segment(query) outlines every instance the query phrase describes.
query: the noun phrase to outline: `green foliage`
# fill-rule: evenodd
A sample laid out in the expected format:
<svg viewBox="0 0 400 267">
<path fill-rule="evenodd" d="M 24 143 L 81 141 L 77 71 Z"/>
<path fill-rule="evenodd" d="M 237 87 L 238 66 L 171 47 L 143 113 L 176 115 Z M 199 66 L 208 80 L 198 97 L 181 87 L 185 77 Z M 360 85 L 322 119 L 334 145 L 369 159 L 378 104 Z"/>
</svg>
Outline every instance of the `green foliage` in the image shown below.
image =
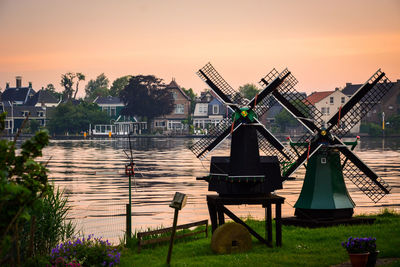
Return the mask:
<svg viewBox="0 0 400 267">
<path fill-rule="evenodd" d="M 75 228 L 74 224 L 66 219 L 67 214 L 70 208 L 67 204 L 68 198 L 64 196 L 64 192 L 58 188 L 53 190 L 42 199 L 39 200 L 33 208 L 31 212 L 32 220 L 25 223 L 21 237 L 21 251 L 27 251 L 32 250 L 34 255 L 39 255 L 44 256 L 50 253 L 51 248 L 55 247 L 58 243 L 70 238 L 72 238 L 75 233 Z M 32 243 L 33 247 L 29 249 L 30 243 L 30 235 L 34 234 L 34 242 Z"/>
<path fill-rule="evenodd" d="M 367 133 L 371 136 L 382 136 L 383 132 L 382 130 L 382 126 L 374 123 L 362 123 L 360 127 L 360 132 L 363 133 Z"/>
<path fill-rule="evenodd" d="M 58 105 L 53 112 L 49 115 L 50 120 L 47 126 L 51 134 L 79 133 L 84 131 L 88 131 L 89 127 L 89 124 L 102 124 L 109 123 L 110 119 L 108 115 L 105 112 L 101 111 L 97 104 L 93 103 L 82 102 L 77 105 L 75 105 L 69 102 Z"/>
<path fill-rule="evenodd" d="M 64 87 L 63 95 L 63 99 L 65 103 L 73 99 L 76 99 L 76 97 L 79 87 L 79 82 L 83 80 L 85 80 L 85 75 L 81 73 L 77 72 L 78 73 L 69 72 L 62 75 L 60 84 Z M 77 79 L 76 84 L 76 88 L 75 90 L 72 88 L 75 82 L 75 78 Z M 72 98 L 72 96 L 74 92 L 74 96 Z"/>
<path fill-rule="evenodd" d="M 120 260 L 120 253 L 117 249 L 112 247 L 108 240 L 104 241 L 99 238 L 94 238 L 92 234 L 87 239 L 83 238 L 83 239 L 78 238 L 74 240 L 62 243 L 58 245 L 52 250 L 50 255 L 52 264 L 61 263 L 67 264 L 73 262 L 74 260 L 83 266 L 113 266 L 118 264 Z"/>
<path fill-rule="evenodd" d="M 123 76 L 114 80 L 112 84 L 109 92 L 111 96 L 118 97 L 121 91 L 128 85 L 129 81 L 129 79 L 133 76 L 129 75 L 125 75 L 127 76 Z"/>
<path fill-rule="evenodd" d="M 86 101 L 91 102 L 97 97 L 104 97 L 110 95 L 109 86 L 109 81 L 107 77 L 106 77 L 104 73 L 102 73 L 94 80 L 90 80 L 86 86 L 85 89 L 86 94 L 85 99 Z"/>
<path fill-rule="evenodd" d="M 279 126 L 280 130 L 280 132 L 286 132 L 286 129 L 289 127 L 295 127 L 298 125 L 298 121 L 285 109 L 283 109 L 276 115 L 275 119 L 275 123 Z"/>
<path fill-rule="evenodd" d="M 190 107 L 191 107 L 190 114 L 194 113 L 195 106 L 196 102 L 197 94 L 195 93 L 194 92 L 192 88 L 186 89 L 182 87 L 181 89 L 183 90 L 185 94 L 189 97 L 191 102 Z"/>
<path fill-rule="evenodd" d="M 239 87 L 239 92 L 246 98 L 250 100 L 253 99 L 256 94 L 259 93 L 260 89 L 258 89 L 256 85 L 247 83 L 249 84 L 247 84 L 244 85 Z"/>
<path fill-rule="evenodd" d="M 375 236 L 377 248 L 380 252 L 379 258 L 388 258 L 399 257 L 399 250 L 398 245 L 400 241 L 400 214 L 393 214 L 389 216 L 372 216 L 377 219 L 373 225 L 344 225 L 325 228 L 304 228 L 292 226 L 282 226 L 282 233 L 283 243 L 282 247 L 269 248 L 253 237 L 253 249 L 246 253 L 223 255 L 216 255 L 210 249 L 211 233 L 208 238 L 202 238 L 195 240 L 182 240 L 174 245 L 171 264 L 178 266 L 281 266 L 330 266 L 339 264 L 349 260 L 347 252 L 341 246 L 341 242 L 351 236 Z M 137 266 L 164 266 L 169 243 L 151 248 L 143 249 L 139 255 L 137 251 L 137 246 L 123 252 L 120 266 L 132 266 L 132 262 Z M 247 224 L 258 233 L 263 236 L 265 232 L 265 221 L 246 220 Z"/>
<path fill-rule="evenodd" d="M 48 144 L 49 140 L 47 131 L 38 131 L 32 138 L 25 141 L 17 151 L 16 144 L 16 137 L 12 142 L 4 139 L 0 140 L 0 237 L 0 265 L 10 259 L 15 259 L 10 252 L 13 246 L 17 253 L 17 263 L 19 258 L 20 234 L 19 227 L 31 218 L 31 212 L 33 208 L 42 197 L 48 192 L 50 187 L 48 184 L 47 170 L 44 164 L 35 161 L 35 158 L 42 156 L 42 149 Z M 4 124 L 0 123 L 0 131 L 4 130 Z M 1 115 L 0 121 L 4 121 L 4 115 Z"/>
<path fill-rule="evenodd" d="M 148 121 L 148 129 L 151 129 L 152 120 L 156 117 L 169 114 L 173 111 L 174 105 L 173 97 L 171 92 L 165 89 L 165 84 L 162 83 L 162 80 L 152 75 L 139 75 L 137 76 L 132 76 L 127 86 L 120 93 L 120 99 L 124 102 L 125 106 L 121 113 L 123 115 L 147 117 Z"/>
<path fill-rule="evenodd" d="M 35 120 L 30 120 L 29 123 L 29 129 L 30 133 L 34 133 L 38 131 L 40 127 L 40 125 L 39 121 Z"/>
</svg>

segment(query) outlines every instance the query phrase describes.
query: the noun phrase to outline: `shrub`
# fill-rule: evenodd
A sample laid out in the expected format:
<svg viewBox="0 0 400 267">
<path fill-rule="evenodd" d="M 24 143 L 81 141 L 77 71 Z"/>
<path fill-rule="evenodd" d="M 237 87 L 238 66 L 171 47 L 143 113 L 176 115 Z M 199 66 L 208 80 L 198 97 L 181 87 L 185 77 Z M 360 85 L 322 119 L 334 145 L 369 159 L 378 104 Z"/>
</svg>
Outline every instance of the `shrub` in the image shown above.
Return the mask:
<svg viewBox="0 0 400 267">
<path fill-rule="evenodd" d="M 50 255 L 53 266 L 66 266 L 114 266 L 120 262 L 120 252 L 116 248 L 112 247 L 108 240 L 104 241 L 100 238 L 96 238 L 92 235 L 89 235 L 87 239 L 83 238 L 82 239 L 78 238 L 74 240 L 62 243 L 58 245 L 52 250 Z"/>
</svg>

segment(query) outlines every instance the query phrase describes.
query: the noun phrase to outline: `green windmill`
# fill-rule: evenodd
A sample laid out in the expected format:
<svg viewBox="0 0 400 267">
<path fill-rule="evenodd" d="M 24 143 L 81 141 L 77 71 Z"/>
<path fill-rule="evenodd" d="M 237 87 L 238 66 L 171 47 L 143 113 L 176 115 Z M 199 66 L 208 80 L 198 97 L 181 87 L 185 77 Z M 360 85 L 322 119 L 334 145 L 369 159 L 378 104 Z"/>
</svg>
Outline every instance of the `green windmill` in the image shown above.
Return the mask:
<svg viewBox="0 0 400 267">
<path fill-rule="evenodd" d="M 309 219 L 342 219 L 351 217 L 355 205 L 349 194 L 343 178 L 349 179 L 375 203 L 391 191 L 389 185 L 352 152 L 357 144 L 358 139 L 353 142 L 344 142 L 340 139 L 347 134 L 361 119 L 365 115 L 370 111 L 391 88 L 393 84 L 387 79 L 384 73 L 379 70 L 367 81 L 356 92 L 325 124 L 321 119 L 321 113 L 315 107 L 303 100 L 299 102 L 294 99 L 285 98 L 280 95 L 272 93 L 281 104 L 298 120 L 304 125 L 308 132 L 295 142 L 290 141 L 290 145 L 297 156 L 296 160 L 287 164 L 283 174 L 285 180 L 302 165 L 306 165 L 306 174 L 300 195 L 295 205 L 295 215 L 300 218 Z M 321 125 L 327 125 L 326 129 Z"/>
</svg>

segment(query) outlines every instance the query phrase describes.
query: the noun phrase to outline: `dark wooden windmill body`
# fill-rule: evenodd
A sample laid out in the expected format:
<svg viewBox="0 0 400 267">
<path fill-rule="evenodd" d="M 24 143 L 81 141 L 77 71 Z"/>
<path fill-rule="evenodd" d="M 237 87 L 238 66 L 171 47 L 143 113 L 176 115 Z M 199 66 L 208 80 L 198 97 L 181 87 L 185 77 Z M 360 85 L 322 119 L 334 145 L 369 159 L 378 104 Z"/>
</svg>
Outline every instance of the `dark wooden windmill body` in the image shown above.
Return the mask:
<svg viewBox="0 0 400 267">
<path fill-rule="evenodd" d="M 197 157 L 201 158 L 218 146 L 222 141 L 231 135 L 231 145 L 230 156 L 220 157 L 212 156 L 209 176 L 198 178 L 205 180 L 209 183 L 209 190 L 217 192 L 221 195 L 264 195 L 282 188 L 282 178 L 280 166 L 280 161 L 275 154 L 279 154 L 286 159 L 290 159 L 284 147 L 258 120 L 274 103 L 271 98 L 265 98 L 275 89 L 283 85 L 293 87 L 297 82 L 286 69 L 280 74 L 274 70 L 267 75 L 270 82 L 253 100 L 247 101 L 226 82 L 211 65 L 211 63 L 199 70 L 198 74 L 210 87 L 216 94 L 229 108 L 233 114 L 232 119 L 226 118 L 210 130 L 208 135 L 197 142 L 190 148 Z M 266 156 L 260 156 L 260 149 L 265 152 Z"/>
</svg>

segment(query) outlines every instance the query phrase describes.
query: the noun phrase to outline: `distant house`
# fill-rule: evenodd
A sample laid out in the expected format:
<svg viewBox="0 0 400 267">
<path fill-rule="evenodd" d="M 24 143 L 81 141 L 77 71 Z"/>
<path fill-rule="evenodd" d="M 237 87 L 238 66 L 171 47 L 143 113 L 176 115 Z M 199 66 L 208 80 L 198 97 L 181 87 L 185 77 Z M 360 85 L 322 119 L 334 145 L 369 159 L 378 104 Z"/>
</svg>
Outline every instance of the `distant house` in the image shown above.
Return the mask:
<svg viewBox="0 0 400 267">
<path fill-rule="evenodd" d="M 207 129 L 211 125 L 215 125 L 219 123 L 223 119 L 230 115 L 231 113 L 223 103 L 210 91 L 201 92 L 200 97 L 196 101 L 193 117 L 193 124 L 195 129 Z"/>
<path fill-rule="evenodd" d="M 91 134 L 96 135 L 109 135 L 110 132 L 113 135 L 122 135 L 124 136 L 130 133 L 137 134 L 141 134 L 142 130 L 146 129 L 146 122 L 139 122 L 135 117 L 129 116 L 121 115 L 121 111 L 124 107 L 123 103 L 119 97 L 108 96 L 104 97 L 98 97 L 92 102 L 98 104 L 102 111 L 106 113 L 110 118 L 110 124 L 99 125 L 95 125 L 91 126 Z"/>
<path fill-rule="evenodd" d="M 119 97 L 107 96 L 105 97 L 98 97 L 92 102 L 98 104 L 102 111 L 106 112 L 110 117 L 111 119 L 116 120 L 120 115 L 121 111 L 124 107 L 124 103 L 121 101 Z"/>
<path fill-rule="evenodd" d="M 12 105 L 8 102 L 2 102 L 2 110 L 7 112 L 7 117 L 5 121 L 6 125 L 5 129 L 9 135 L 17 132 L 22 125 L 27 116 L 29 116 L 29 121 L 36 120 L 40 126 L 46 126 L 46 121 L 47 123 L 46 116 L 47 111 L 45 107 L 26 106 L 22 106 Z"/>
<path fill-rule="evenodd" d="M 28 101 L 24 104 L 28 106 L 43 107 L 56 107 L 61 102 L 50 93 L 42 88 L 41 90 L 40 90 L 31 97 L 28 100 Z"/>
<path fill-rule="evenodd" d="M 10 87 L 10 83 L 6 83 L 6 87 L 3 93 L 2 94 L 2 102 L 8 102 L 13 103 L 17 105 L 23 105 L 27 103 L 35 94 L 36 93 L 33 89 L 32 87 L 32 83 L 30 81 L 28 87 L 22 87 L 22 77 L 17 75 L 16 80 L 16 87 Z"/>
<path fill-rule="evenodd" d="M 0 110 L 3 112 L 7 112 L 7 116 L 5 120 L 5 127 L 8 134 L 16 133 L 21 127 L 24 120 L 28 116 L 29 121 L 36 120 L 42 126 L 46 126 L 47 118 L 48 108 L 52 108 L 58 105 L 58 101 L 51 95 L 47 92 L 40 90 L 37 94 L 32 87 L 31 81 L 27 87 L 22 87 L 22 76 L 16 76 L 16 87 L 11 87 L 7 82 L 5 90 L 1 95 L 1 101 Z"/>
<path fill-rule="evenodd" d="M 336 90 L 332 91 L 313 92 L 311 95 L 306 98 L 308 102 L 316 107 L 322 114 L 322 119 L 324 123 L 323 127 L 328 127 L 327 122 L 334 114 L 336 114 L 340 107 L 344 105 L 347 101 L 350 98 L 344 94 L 337 87 Z M 359 132 L 359 123 L 350 131 L 354 133 Z"/>
<path fill-rule="evenodd" d="M 386 122 L 389 117 L 396 115 L 400 115 L 400 78 L 396 82 L 392 82 L 392 87 L 388 93 L 378 102 L 376 104 L 366 115 L 362 120 L 362 122 L 372 122 L 378 124 L 382 124 L 382 113 L 384 112 Z M 358 84 L 346 83 L 346 86 L 341 90 L 347 97 L 351 97 L 363 84 Z M 360 102 L 361 106 L 364 103 Z"/>
<path fill-rule="evenodd" d="M 153 123 L 154 129 L 158 129 L 167 130 L 168 132 L 181 133 L 187 132 L 189 126 L 183 122 L 188 120 L 190 113 L 190 99 L 184 92 L 176 82 L 174 78 L 172 81 L 167 85 L 165 89 L 170 91 L 172 93 L 174 101 L 174 110 L 170 114 L 159 117 L 154 119 Z"/>
</svg>

